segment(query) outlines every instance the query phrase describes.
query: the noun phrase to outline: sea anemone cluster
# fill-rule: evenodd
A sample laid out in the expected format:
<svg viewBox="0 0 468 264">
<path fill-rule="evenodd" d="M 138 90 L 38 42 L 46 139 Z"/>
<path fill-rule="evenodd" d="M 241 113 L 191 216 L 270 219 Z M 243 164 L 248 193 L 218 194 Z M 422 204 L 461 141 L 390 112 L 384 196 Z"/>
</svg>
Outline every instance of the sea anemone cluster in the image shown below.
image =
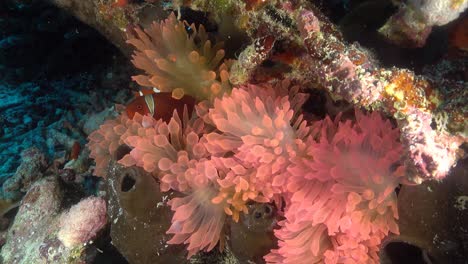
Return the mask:
<svg viewBox="0 0 468 264">
<path fill-rule="evenodd" d="M 174 99 L 188 94 L 198 100 L 192 115 L 186 107 L 182 114 L 175 110 L 166 121 L 137 113 L 130 118 L 124 110 L 113 120 L 106 121 L 100 128 L 89 136 L 91 156 L 96 162 L 95 174 L 106 178 L 108 166 L 119 146 L 126 145 L 130 152 L 117 160 L 124 167 L 138 166 L 156 178 L 162 192 L 174 192 L 178 194 L 168 202 L 174 215 L 167 233 L 173 235 L 167 244 L 186 244 L 189 258 L 200 251 L 211 251 L 219 244 L 221 249 L 225 243 L 224 228 L 228 220 L 237 222 L 243 214 L 249 214 L 248 206 L 255 203 L 267 203 L 276 207 L 280 219 L 274 233 L 279 243 L 264 258 L 267 263 L 379 263 L 378 253 L 381 242 L 390 233 L 399 234 L 395 188 L 405 183 L 407 167 L 404 161 L 405 148 L 400 140 L 400 131 L 383 113 L 355 108 L 354 114 L 327 116 L 320 121 L 304 118 L 303 106 L 309 96 L 299 83 L 286 79 L 254 84 L 244 83 L 232 85 L 229 81 L 229 61 L 222 63 L 224 52 L 219 45 L 212 45 L 204 28 L 178 21 L 174 15 L 144 30 L 137 28 L 128 42 L 137 48 L 132 62 L 146 73 L 132 78 L 140 85 L 150 88 L 155 87 L 164 92 L 171 92 Z M 345 79 L 355 82 L 351 90 L 368 84 L 350 73 Z M 321 34 L 309 35 L 304 39 L 313 38 L 326 42 Z M 363 94 L 371 104 L 379 96 Z M 336 87 L 346 93 L 349 86 L 340 84 Z M 358 96 L 350 101 L 363 99 Z"/>
<path fill-rule="evenodd" d="M 341 262 L 347 258 L 357 261 L 377 260 L 378 244 L 389 232 L 398 233 L 395 189 L 399 183 L 403 167 L 399 162 L 402 150 L 398 130 L 378 113 L 366 113 L 356 110 L 355 120 L 342 121 L 339 115 L 334 121 L 329 118 L 309 124 L 299 113 L 308 96 L 286 79 L 275 84 L 247 85 L 237 87 L 212 101 L 201 101 L 196 107 L 196 113 L 189 118 L 187 110 L 181 117 L 175 110 L 170 122 L 166 122 L 137 114 L 130 120 L 124 111 L 117 119 L 108 121 L 90 136 L 90 147 L 98 168 L 106 167 L 117 147 L 125 143 L 132 150 L 118 162 L 126 166 L 139 166 L 158 179 L 163 193 L 171 190 L 183 194 L 169 202 L 174 213 L 171 226 L 167 232 L 174 235 L 168 244 L 187 244 L 188 258 L 199 251 L 211 251 L 223 238 L 222 231 L 227 218 L 238 221 L 240 215 L 248 213 L 247 205 L 251 203 L 273 203 L 283 208 L 284 217 L 275 233 L 280 246 L 264 258 L 271 263 L 307 263 L 320 261 Z"/>
<path fill-rule="evenodd" d="M 224 60 L 225 53 L 220 42 L 213 45 L 202 24 L 197 28 L 194 24 L 190 25 L 185 22 L 178 21 L 175 15 L 171 14 L 168 18 L 160 23 L 154 22 L 150 27 L 143 30 L 138 27 L 134 29 L 134 35 L 130 35 L 128 42 L 136 48 L 132 61 L 137 68 L 143 70 L 146 74 L 134 76 L 133 80 L 142 86 L 151 89 L 155 87 L 163 92 L 171 92 L 175 98 L 181 98 L 186 93 L 198 99 L 207 99 L 214 95 L 221 94 L 225 91 L 230 89 L 228 69 L 231 63 L 229 60 Z"/>
<path fill-rule="evenodd" d="M 302 156 L 294 158 L 288 170 L 290 174 L 286 185 L 288 194 L 285 212 L 286 219 L 280 223 L 281 228 L 275 232 L 280 241 L 280 248 L 266 256 L 267 261 L 275 263 L 315 263 L 325 261 L 325 263 L 378 263 L 378 248 L 383 238 L 390 233 L 398 234 L 398 226 L 396 222 L 398 218 L 395 189 L 401 181 L 405 168 L 400 162 L 402 147 L 399 141 L 399 132 L 391 126 L 390 122 L 377 113 L 365 114 L 356 110 L 356 121 L 339 121 L 339 117 L 333 121 L 328 117 L 312 125 L 310 134 L 305 143 L 307 147 Z"/>
</svg>

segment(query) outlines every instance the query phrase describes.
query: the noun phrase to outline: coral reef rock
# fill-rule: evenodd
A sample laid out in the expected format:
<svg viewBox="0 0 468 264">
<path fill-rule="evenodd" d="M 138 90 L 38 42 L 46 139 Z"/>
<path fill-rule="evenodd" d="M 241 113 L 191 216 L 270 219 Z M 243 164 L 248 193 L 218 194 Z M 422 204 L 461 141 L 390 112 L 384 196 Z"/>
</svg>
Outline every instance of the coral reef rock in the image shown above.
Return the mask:
<svg viewBox="0 0 468 264">
<path fill-rule="evenodd" d="M 2 248 L 0 256 L 0 263 L 54 263 L 58 264 L 65 263 L 91 263 L 97 251 L 93 245 L 92 240 L 105 225 L 105 203 L 101 198 L 93 197 L 85 200 L 74 206 L 67 212 L 62 211 L 63 200 L 65 195 L 61 185 L 55 177 L 46 177 L 33 184 L 23 199 L 22 203 L 6 237 L 6 243 Z M 74 217 L 73 221 L 61 221 L 77 215 L 80 217 Z M 92 206 L 84 208 L 84 204 Z"/>
<path fill-rule="evenodd" d="M 33 147 L 23 151 L 21 154 L 21 158 L 22 160 L 20 165 L 17 169 L 13 177 L 9 178 L 4 182 L 2 186 L 3 190 L 3 197 L 8 199 L 17 200 L 21 197 L 22 193 L 25 193 L 34 182 L 43 176 L 43 173 L 46 169 L 48 165 L 45 156 L 39 149 Z"/>
</svg>

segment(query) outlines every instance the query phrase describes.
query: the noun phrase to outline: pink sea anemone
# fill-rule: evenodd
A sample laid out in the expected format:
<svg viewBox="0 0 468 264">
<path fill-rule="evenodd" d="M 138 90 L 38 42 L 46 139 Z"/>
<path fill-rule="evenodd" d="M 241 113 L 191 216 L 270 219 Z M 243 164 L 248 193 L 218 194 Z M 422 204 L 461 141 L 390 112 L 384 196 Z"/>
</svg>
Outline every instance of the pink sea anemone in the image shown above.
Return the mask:
<svg viewBox="0 0 468 264">
<path fill-rule="evenodd" d="M 90 150 L 90 157 L 94 159 L 96 163 L 94 174 L 101 177 L 106 177 L 109 163 L 118 147 L 124 144 L 127 137 L 137 135 L 144 135 L 147 133 L 151 133 L 151 130 L 145 130 L 154 125 L 156 121 L 152 118 L 148 116 L 142 116 L 138 114 L 131 120 L 126 114 L 122 112 L 116 119 L 108 120 L 97 130 L 90 134 L 88 138 L 89 140 L 88 146 Z"/>
<path fill-rule="evenodd" d="M 167 242 L 170 244 L 188 244 L 188 258 L 200 251 L 210 251 L 215 247 L 220 239 L 226 216 L 222 206 L 214 204 L 210 201 L 217 193 L 216 189 L 208 184 L 203 187 L 201 186 L 190 194 L 181 198 L 174 198 L 169 202 L 171 209 L 175 212 L 172 220 L 172 224 L 167 233 L 174 234 L 173 238 Z"/>
<path fill-rule="evenodd" d="M 255 185 L 256 190 L 261 190 L 262 194 L 270 200 L 274 194 L 281 194 L 287 177 L 287 168 L 290 164 L 290 160 L 298 154 L 304 147 L 302 139 L 307 136 L 308 130 L 305 123 L 297 113 L 299 109 L 307 98 L 305 94 L 299 93 L 297 86 L 290 87 L 289 81 L 284 81 L 274 87 L 270 85 L 259 86 L 251 85 L 233 89 L 232 93 L 214 101 L 213 107 L 208 110 L 204 119 L 212 124 L 217 130 L 205 136 L 207 149 L 213 156 L 224 156 L 230 152 L 238 162 L 247 168 L 255 167 L 255 175 L 249 183 Z M 244 182 L 239 180 L 239 185 Z"/>
<path fill-rule="evenodd" d="M 299 252 L 306 255 L 312 252 L 308 251 L 305 242 L 321 240 L 319 236 L 315 239 L 305 236 L 300 236 L 301 244 L 298 237 L 291 241 L 291 235 L 295 229 L 297 223 L 307 223 L 308 227 L 326 226 L 328 240 L 331 244 L 322 257 L 330 263 L 341 263 L 349 261 L 356 263 L 376 262 L 379 242 L 390 232 L 398 234 L 396 198 L 394 190 L 402 180 L 404 168 L 401 163 L 403 148 L 399 141 L 399 131 L 395 128 L 377 112 L 366 114 L 356 110 L 356 121 L 339 122 L 339 116 L 334 122 L 328 118 L 313 125 L 311 135 L 307 141 L 306 155 L 293 158 L 293 166 L 289 166 L 288 191 L 292 193 L 289 197 L 285 223 L 276 234 L 280 240 L 280 248 L 266 259 L 281 259 L 295 259 Z M 291 249 L 284 251 L 284 247 Z"/>
<path fill-rule="evenodd" d="M 132 148 L 131 152 L 119 161 L 122 165 L 129 166 L 136 165 L 155 175 L 160 179 L 162 192 L 170 189 L 181 192 L 191 191 L 191 187 L 189 186 L 190 180 L 199 174 L 205 175 L 205 178 L 216 177 L 216 171 L 214 167 L 207 166 L 201 166 L 201 162 L 207 159 L 208 153 L 200 140 L 201 135 L 208 131 L 202 120 L 194 118 L 189 120 L 187 111 L 184 112 L 183 120 L 180 119 L 177 111 L 174 111 L 174 115 L 168 123 L 160 121 L 153 122 L 151 127 L 145 128 L 146 133 L 127 137 L 123 142 Z"/>
<path fill-rule="evenodd" d="M 213 46 L 202 24 L 197 28 L 194 24 L 190 25 L 177 19 L 173 12 L 168 18 L 159 23 L 155 22 L 146 29 L 134 28 L 135 34 L 128 39 L 128 43 L 136 47 L 132 61 L 137 68 L 144 70 L 145 74 L 138 75 L 132 77 L 138 84 L 149 88 L 156 87 L 164 92 L 172 92 L 174 97 L 181 98 L 186 93 L 199 100 L 211 98 L 231 89 L 228 70 L 232 62 L 224 59 L 225 51 L 221 48 L 224 44 L 218 43 Z M 192 33 L 186 32 L 188 27 Z"/>
<path fill-rule="evenodd" d="M 404 168 L 400 161 L 403 152 L 403 148 L 399 141 L 399 131 L 391 126 L 390 122 L 385 120 L 376 112 L 366 115 L 356 110 L 356 121 L 353 125 L 352 121 L 340 122 L 327 119 L 316 125 L 321 127 L 316 140 L 310 141 L 306 156 L 295 159 L 294 164 L 289 170 L 293 177 L 302 177 L 306 180 L 330 181 L 334 183 L 330 190 L 334 194 L 333 199 L 345 199 L 344 214 L 333 213 L 329 215 L 321 213 L 324 222 L 329 228 L 329 233 L 332 234 L 340 230 L 352 233 L 367 238 L 371 232 L 381 231 L 386 234 L 390 231 L 398 232 L 395 220 L 398 216 L 396 208 L 396 195 L 393 191 L 399 183 L 403 174 Z M 330 201 L 319 209 L 336 213 L 336 209 Z"/>
<path fill-rule="evenodd" d="M 183 120 L 175 110 L 173 116 L 167 124 L 161 120 L 152 122 L 150 126 L 140 129 L 145 131 L 125 138 L 124 142 L 133 149 L 123 158 L 119 162 L 126 166 L 139 166 L 159 178 L 161 190 L 166 191 L 173 190 L 182 193 L 182 197 L 174 198 L 169 202 L 174 213 L 172 224 L 167 233 L 174 235 L 168 244 L 188 244 L 188 257 L 202 250 L 209 251 L 219 242 L 226 216 L 223 204 L 216 204 L 211 202 L 218 192 L 218 172 L 214 163 L 208 159 L 208 153 L 200 140 L 201 135 L 209 130 L 202 120 L 197 118 L 188 119 L 188 112 L 184 111 Z"/>
<path fill-rule="evenodd" d="M 213 126 L 216 130 L 203 136 L 205 148 L 211 154 L 211 160 L 215 162 L 219 175 L 219 193 L 211 202 L 218 204 L 223 204 L 225 212 L 232 217 L 234 221 L 238 221 L 240 213 L 247 213 L 247 203 L 252 201 L 259 202 L 270 202 L 284 192 L 284 185 L 288 176 L 287 167 L 291 164 L 290 159 L 306 148 L 301 140 L 309 134 L 306 124 L 298 113 L 300 108 L 307 98 L 305 94 L 299 92 L 299 86 L 291 86 L 290 82 L 286 80 L 273 85 L 268 84 L 260 86 L 250 85 L 234 88 L 231 94 L 215 99 L 213 105 L 200 104 L 197 108 L 197 112 L 205 122 Z"/>
</svg>

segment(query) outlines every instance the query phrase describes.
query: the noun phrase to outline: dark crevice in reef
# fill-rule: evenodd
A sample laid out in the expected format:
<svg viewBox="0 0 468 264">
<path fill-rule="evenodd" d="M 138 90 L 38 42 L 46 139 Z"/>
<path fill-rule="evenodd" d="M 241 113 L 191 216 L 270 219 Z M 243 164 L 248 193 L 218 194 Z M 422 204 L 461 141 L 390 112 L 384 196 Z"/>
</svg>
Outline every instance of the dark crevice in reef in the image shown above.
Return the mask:
<svg viewBox="0 0 468 264">
<path fill-rule="evenodd" d="M 112 57 L 117 55 L 118 50 L 114 47 L 96 31 L 77 20 L 62 10 L 41 1 L 17 1 L 7 0 L 0 3 L 0 46 L 0 64 L 2 68 L 6 68 L 7 72 L 14 71 L 8 81 L 22 82 L 43 79 L 52 79 L 67 75 L 93 71 L 102 65 L 107 65 L 111 63 Z"/>
<path fill-rule="evenodd" d="M 368 53 L 373 57 L 378 60 L 383 67 L 395 67 L 411 69 L 420 74 L 424 66 L 436 63 L 447 51 L 448 26 L 439 27 L 435 27 L 429 37 L 424 47 L 420 48 L 402 48 L 388 42 L 383 36 L 378 33 L 378 29 L 383 26 L 388 19 L 397 11 L 397 6 L 394 5 L 391 0 L 322 0 L 321 5 L 323 10 L 332 21 L 339 26 L 347 42 L 351 43 L 356 42 L 363 47 L 368 49 Z M 371 13 L 374 15 L 362 15 Z"/>
<path fill-rule="evenodd" d="M 105 229 L 104 233 L 101 238 L 96 241 L 96 247 L 100 252 L 95 255 L 95 259 L 90 263 L 95 264 L 127 264 L 129 263 L 121 254 L 117 249 L 112 243 L 110 235 L 110 227 Z"/>
<path fill-rule="evenodd" d="M 66 12 L 42 1 L 24 0 L 2 0 L 0 4 L 0 184 L 13 175 L 20 161 L 19 155 L 22 150 L 35 146 L 47 154 L 50 161 L 63 156 L 70 146 L 64 145 L 61 135 L 65 134 L 83 145 L 87 142 L 85 133 L 76 129 L 76 125 L 86 114 L 100 111 L 117 103 L 124 103 L 130 96 L 130 77 L 133 68 L 128 59 L 96 30 L 84 24 Z"/>
</svg>

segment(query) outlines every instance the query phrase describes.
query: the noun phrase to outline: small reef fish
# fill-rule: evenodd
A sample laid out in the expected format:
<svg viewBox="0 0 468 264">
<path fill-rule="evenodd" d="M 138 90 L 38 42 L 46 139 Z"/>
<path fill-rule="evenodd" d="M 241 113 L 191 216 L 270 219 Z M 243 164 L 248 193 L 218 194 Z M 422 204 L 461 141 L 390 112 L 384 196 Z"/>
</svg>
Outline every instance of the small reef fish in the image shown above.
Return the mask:
<svg viewBox="0 0 468 264">
<path fill-rule="evenodd" d="M 78 159 L 79 155 L 81 151 L 81 146 L 79 142 L 77 141 L 75 141 L 71 148 L 70 153 L 70 160 L 74 160 Z"/>
<path fill-rule="evenodd" d="M 458 21 L 452 29 L 450 33 L 450 38 L 449 40 L 451 45 L 456 48 L 463 51 L 468 52 L 468 16 L 465 16 L 465 17 Z"/>
<path fill-rule="evenodd" d="M 126 108 L 126 112 L 129 118 L 133 118 L 136 112 L 143 115 L 151 114 L 156 120 L 161 119 L 168 123 L 173 115 L 173 111 L 177 110 L 178 116 L 182 118 L 184 107 L 186 104 L 189 116 L 192 114 L 195 103 L 195 99 L 185 94 L 182 98 L 178 99 L 173 98 L 172 93 L 168 92 L 160 92 L 157 90 L 141 90 L 136 98 L 128 104 Z"/>
<path fill-rule="evenodd" d="M 112 5 L 112 7 L 124 7 L 128 5 L 129 1 L 127 0 L 116 0 Z"/>
</svg>

